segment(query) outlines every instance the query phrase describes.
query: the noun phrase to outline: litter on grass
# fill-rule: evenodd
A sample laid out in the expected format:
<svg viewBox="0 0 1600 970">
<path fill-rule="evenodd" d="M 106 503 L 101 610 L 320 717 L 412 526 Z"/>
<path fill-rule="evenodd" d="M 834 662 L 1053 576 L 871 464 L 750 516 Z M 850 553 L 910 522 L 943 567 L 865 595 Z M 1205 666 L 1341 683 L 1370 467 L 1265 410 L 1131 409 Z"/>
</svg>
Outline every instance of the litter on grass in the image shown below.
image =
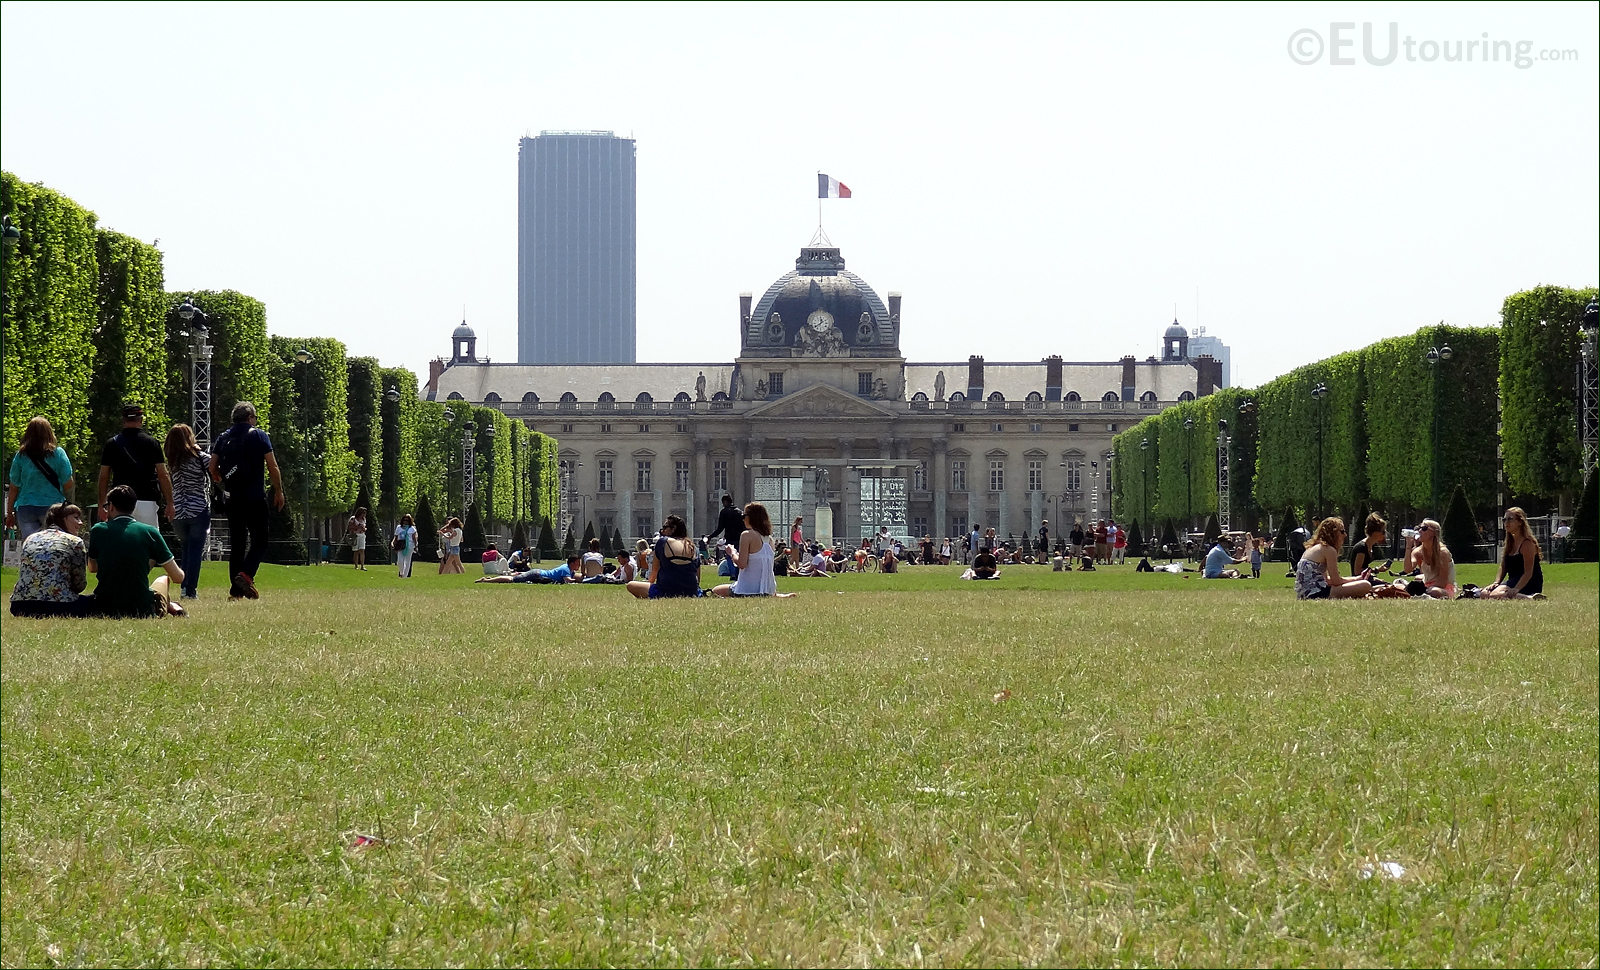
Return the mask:
<svg viewBox="0 0 1600 970">
<path fill-rule="evenodd" d="M 1363 864 L 1360 870 L 1360 879 L 1370 879 L 1376 874 L 1380 874 L 1387 878 L 1400 879 L 1405 875 L 1407 870 L 1399 863 L 1392 861 L 1384 861 L 1376 863 L 1368 862 Z"/>
</svg>

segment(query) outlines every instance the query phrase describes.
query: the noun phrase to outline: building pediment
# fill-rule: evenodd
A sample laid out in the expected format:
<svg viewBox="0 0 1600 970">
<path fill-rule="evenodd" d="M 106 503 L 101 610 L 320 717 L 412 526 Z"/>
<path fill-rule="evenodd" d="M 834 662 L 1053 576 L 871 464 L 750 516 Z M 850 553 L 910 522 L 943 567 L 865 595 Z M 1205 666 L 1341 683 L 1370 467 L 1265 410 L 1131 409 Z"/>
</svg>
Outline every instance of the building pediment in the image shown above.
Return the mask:
<svg viewBox="0 0 1600 970">
<path fill-rule="evenodd" d="M 890 420 L 897 417 L 896 413 L 874 402 L 849 394 L 828 385 L 817 384 L 756 407 L 746 413 L 745 418 L 856 418 L 882 420 Z"/>
</svg>

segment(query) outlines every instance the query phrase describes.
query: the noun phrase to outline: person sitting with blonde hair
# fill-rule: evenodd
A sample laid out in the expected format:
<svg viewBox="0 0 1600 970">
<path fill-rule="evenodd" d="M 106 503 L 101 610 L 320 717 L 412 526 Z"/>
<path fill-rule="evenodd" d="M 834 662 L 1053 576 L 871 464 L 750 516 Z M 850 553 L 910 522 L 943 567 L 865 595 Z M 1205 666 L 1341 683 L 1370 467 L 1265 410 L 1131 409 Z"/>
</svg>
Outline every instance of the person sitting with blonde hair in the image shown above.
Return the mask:
<svg viewBox="0 0 1600 970">
<path fill-rule="evenodd" d="M 1440 523 L 1433 519 L 1425 519 L 1413 535 L 1407 538 L 1405 563 L 1407 571 L 1420 570 L 1426 596 L 1452 600 L 1456 594 L 1455 560 L 1442 539 L 1442 529 Z"/>
<path fill-rule="evenodd" d="M 1541 551 L 1537 540 L 1532 536 L 1524 511 L 1518 506 L 1507 510 L 1504 521 L 1505 535 L 1500 571 L 1495 582 L 1480 592 L 1479 597 L 1499 599 L 1528 598 L 1543 598 L 1542 585 Z"/>
<path fill-rule="evenodd" d="M 1339 572 L 1340 551 L 1346 536 L 1345 524 L 1340 517 L 1328 517 L 1318 524 L 1313 542 L 1302 554 L 1295 570 L 1295 590 L 1297 599 L 1352 598 L 1363 598 L 1373 590 L 1366 571 L 1358 578 L 1344 579 Z"/>
</svg>

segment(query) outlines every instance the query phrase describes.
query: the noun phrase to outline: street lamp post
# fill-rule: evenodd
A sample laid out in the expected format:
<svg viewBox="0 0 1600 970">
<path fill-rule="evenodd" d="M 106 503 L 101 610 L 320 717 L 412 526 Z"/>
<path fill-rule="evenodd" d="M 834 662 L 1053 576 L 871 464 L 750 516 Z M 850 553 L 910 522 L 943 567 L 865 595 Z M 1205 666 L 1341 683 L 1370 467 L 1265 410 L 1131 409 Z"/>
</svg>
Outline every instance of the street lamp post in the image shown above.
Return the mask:
<svg viewBox="0 0 1600 970">
<path fill-rule="evenodd" d="M 476 423 L 468 419 L 463 425 L 462 453 L 463 485 L 463 499 L 461 513 L 463 521 L 468 513 L 468 508 L 476 502 L 475 438 Z"/>
<path fill-rule="evenodd" d="M 399 459 L 398 449 L 399 429 L 398 403 L 401 396 L 397 388 L 391 385 L 384 394 L 384 400 L 390 406 L 396 445 L 393 464 L 390 470 L 390 504 L 391 516 L 389 527 L 391 535 L 398 524 Z"/>
<path fill-rule="evenodd" d="M 1230 440 L 1227 419 L 1219 419 L 1218 424 L 1217 488 L 1218 496 L 1218 516 L 1219 530 L 1223 533 L 1231 532 L 1231 493 L 1229 461 L 1229 450 Z"/>
<path fill-rule="evenodd" d="M 488 480 L 486 492 L 485 513 L 484 519 L 486 536 L 493 534 L 495 464 L 494 457 L 494 440 L 496 433 L 496 427 L 491 423 L 484 428 L 484 434 L 488 442 Z"/>
<path fill-rule="evenodd" d="M 1439 378 L 1440 364 L 1451 359 L 1453 352 L 1447 343 L 1438 347 L 1432 347 L 1425 353 L 1425 360 L 1429 366 L 1432 389 L 1433 413 L 1431 435 L 1432 447 L 1430 483 L 1430 512 L 1435 515 L 1439 514 L 1438 480 L 1440 471 L 1439 454 L 1439 435 L 1440 431 L 1439 410 Z"/>
<path fill-rule="evenodd" d="M 452 458 L 452 451 L 447 438 L 444 449 L 445 464 L 444 497 L 446 508 L 440 511 L 447 514 L 451 499 L 448 477 L 449 468 Z M 447 407 L 442 416 L 447 431 L 449 425 L 455 420 L 455 413 Z"/>
<path fill-rule="evenodd" d="M 1600 360 L 1597 356 L 1597 336 L 1600 332 L 1600 304 L 1591 300 L 1586 306 L 1580 324 L 1580 354 L 1578 364 L 1579 411 L 1578 415 L 1579 437 L 1582 460 L 1582 472 L 1586 475 L 1596 462 L 1600 447 L 1600 425 L 1597 418 L 1597 400 L 1600 396 Z"/>
<path fill-rule="evenodd" d="M 211 364 L 212 348 L 208 338 L 209 317 L 187 297 L 176 311 L 178 316 L 189 329 L 188 334 L 191 338 L 191 425 L 197 441 L 202 448 L 209 448 L 212 407 L 211 382 Z"/>
<path fill-rule="evenodd" d="M 1317 509 L 1313 517 L 1318 520 L 1325 516 L 1324 465 L 1324 401 L 1330 391 L 1325 384 L 1318 382 L 1310 391 L 1317 407 L 1317 445 L 1318 451 L 1317 474 Z"/>
<path fill-rule="evenodd" d="M 311 418 L 308 398 L 315 357 L 309 350 L 302 348 L 295 351 L 295 359 L 302 368 L 300 390 L 304 437 L 302 444 L 302 480 L 304 531 L 304 538 L 309 564 L 315 564 L 321 560 L 313 532 L 310 510 L 309 492 L 311 440 Z"/>
<path fill-rule="evenodd" d="M 1186 509 L 1186 533 L 1193 530 L 1193 511 L 1192 492 L 1193 480 L 1191 460 L 1193 448 L 1193 437 L 1192 432 L 1195 426 L 1193 417 L 1184 419 L 1183 426 L 1186 432 L 1186 454 L 1183 464 L 1187 488 Z"/>
<path fill-rule="evenodd" d="M 1149 438 L 1142 438 L 1139 447 L 1142 454 L 1142 488 L 1143 492 L 1142 515 L 1144 519 L 1145 539 L 1147 548 L 1151 537 L 1149 533 L 1152 528 L 1151 514 L 1148 497 L 1150 473 L 1148 454 L 1150 443 Z"/>
</svg>

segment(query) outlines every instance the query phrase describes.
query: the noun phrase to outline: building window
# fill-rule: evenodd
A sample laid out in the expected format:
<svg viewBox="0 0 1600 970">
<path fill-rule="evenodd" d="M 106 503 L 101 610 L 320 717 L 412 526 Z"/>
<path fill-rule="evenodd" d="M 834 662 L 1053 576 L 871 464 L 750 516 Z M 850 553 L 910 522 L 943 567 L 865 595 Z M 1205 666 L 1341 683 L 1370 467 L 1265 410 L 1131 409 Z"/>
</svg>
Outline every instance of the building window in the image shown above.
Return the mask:
<svg viewBox="0 0 1600 970">
<path fill-rule="evenodd" d="M 598 462 L 598 483 L 597 490 L 602 493 L 609 493 L 615 490 L 614 466 L 613 460 L 605 459 Z"/>
<path fill-rule="evenodd" d="M 1042 431 L 1042 427 L 1041 423 L 1029 423 L 1029 433 L 1039 433 Z"/>
<path fill-rule="evenodd" d="M 636 465 L 636 483 L 635 490 L 639 492 L 647 492 L 652 491 L 652 460 L 637 460 Z"/>
<path fill-rule="evenodd" d="M 688 429 L 688 425 L 684 423 L 680 423 L 676 425 L 676 433 L 682 434 L 687 433 Z"/>
<path fill-rule="evenodd" d="M 650 425 L 646 424 L 639 424 L 638 427 L 638 433 L 645 434 L 650 433 Z"/>
<path fill-rule="evenodd" d="M 1044 491 L 1043 478 L 1043 460 L 1029 460 L 1027 468 L 1028 472 L 1028 491 Z"/>
<path fill-rule="evenodd" d="M 911 519 L 911 535 L 915 538 L 930 534 L 928 526 L 928 520 L 926 516 L 913 516 Z"/>
<path fill-rule="evenodd" d="M 570 434 L 574 432 L 574 425 L 569 423 L 561 424 L 561 433 L 566 434 Z"/>
<path fill-rule="evenodd" d="M 606 423 L 602 423 L 600 426 L 600 430 L 602 434 L 610 434 L 612 430 L 611 424 Z"/>
<path fill-rule="evenodd" d="M 951 517 L 950 535 L 957 538 L 952 549 L 959 555 L 959 538 L 967 536 L 970 531 L 966 514 L 956 514 Z"/>
<path fill-rule="evenodd" d="M 965 460 L 952 460 L 951 465 L 951 490 L 955 492 L 967 492 L 967 466 Z"/>
<path fill-rule="evenodd" d="M 1119 426 L 1115 423 L 1107 423 L 1107 431 L 1111 433 L 1117 433 Z"/>
<path fill-rule="evenodd" d="M 990 459 L 989 464 L 989 490 L 993 492 L 1005 491 L 1005 478 L 1004 459 Z"/>
<path fill-rule="evenodd" d="M 858 394 L 864 396 L 870 396 L 873 391 L 873 372 L 858 372 Z"/>
<path fill-rule="evenodd" d="M 617 530 L 617 513 L 614 511 L 600 511 L 596 513 L 596 524 L 601 531 L 608 534 Z"/>
<path fill-rule="evenodd" d="M 1075 423 L 1070 423 L 1068 426 L 1068 432 L 1079 432 L 1079 425 Z"/>
<path fill-rule="evenodd" d="M 993 423 L 991 427 L 992 432 L 997 433 L 1003 432 L 1003 427 L 1004 427 L 1002 423 Z"/>
<path fill-rule="evenodd" d="M 686 460 L 676 460 L 674 464 L 674 484 L 676 492 L 687 492 L 690 488 L 690 462 Z"/>
<path fill-rule="evenodd" d="M 1082 476 L 1083 460 L 1075 458 L 1067 460 L 1066 491 L 1074 493 L 1082 492 Z"/>
<path fill-rule="evenodd" d="M 965 431 L 964 423 L 953 423 L 951 430 L 956 433 L 960 433 Z"/>
<path fill-rule="evenodd" d="M 728 460 L 712 460 L 711 491 L 716 494 L 727 494 L 729 489 L 728 482 Z"/>
<path fill-rule="evenodd" d="M 918 492 L 927 491 L 927 469 L 925 463 L 920 463 L 913 469 L 913 490 Z"/>
<path fill-rule="evenodd" d="M 657 532 L 656 524 L 652 521 L 653 517 L 652 513 L 636 513 L 634 518 L 635 536 L 645 538 L 652 536 Z"/>
<path fill-rule="evenodd" d="M 779 396 L 783 394 L 783 372 L 769 372 L 768 377 L 768 392 L 769 396 Z"/>
</svg>

